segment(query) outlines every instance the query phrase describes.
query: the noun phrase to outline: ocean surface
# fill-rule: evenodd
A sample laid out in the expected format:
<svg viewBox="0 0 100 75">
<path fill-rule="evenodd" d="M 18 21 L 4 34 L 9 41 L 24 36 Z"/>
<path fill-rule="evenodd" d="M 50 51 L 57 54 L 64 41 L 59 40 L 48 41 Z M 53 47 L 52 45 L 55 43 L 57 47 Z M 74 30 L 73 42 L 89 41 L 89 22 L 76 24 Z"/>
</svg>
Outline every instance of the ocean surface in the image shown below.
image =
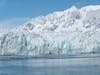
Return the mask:
<svg viewBox="0 0 100 75">
<path fill-rule="evenodd" d="M 11 58 L 1 57 L 0 60 L 0 75 L 100 75 L 100 57 L 91 57 L 87 58 L 89 57 L 80 58 L 82 57 L 78 58 L 76 58 L 78 57 L 74 58 L 58 59 L 54 59 L 44 58 L 46 59 L 42 58 L 23 58 L 25 59 L 21 58 Z"/>
</svg>

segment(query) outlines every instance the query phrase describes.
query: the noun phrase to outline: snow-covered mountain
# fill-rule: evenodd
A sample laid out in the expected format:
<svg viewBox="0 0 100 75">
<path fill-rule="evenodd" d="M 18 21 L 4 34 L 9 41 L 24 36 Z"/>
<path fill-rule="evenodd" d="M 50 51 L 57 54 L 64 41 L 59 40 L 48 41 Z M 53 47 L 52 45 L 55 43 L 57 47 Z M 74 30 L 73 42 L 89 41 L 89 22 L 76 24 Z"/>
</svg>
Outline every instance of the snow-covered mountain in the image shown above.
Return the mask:
<svg viewBox="0 0 100 75">
<path fill-rule="evenodd" d="M 12 30 L 4 34 L 0 34 L 0 54 L 3 55 L 30 55 L 34 56 L 39 55 L 56 54 L 58 55 L 63 54 L 68 54 L 93 53 L 99 53 L 100 51 L 100 5 L 97 5 L 93 6 L 87 6 L 79 9 L 74 6 L 68 9 L 63 11 L 55 12 L 46 16 L 41 16 L 32 19 L 27 22 L 19 27 Z"/>
</svg>

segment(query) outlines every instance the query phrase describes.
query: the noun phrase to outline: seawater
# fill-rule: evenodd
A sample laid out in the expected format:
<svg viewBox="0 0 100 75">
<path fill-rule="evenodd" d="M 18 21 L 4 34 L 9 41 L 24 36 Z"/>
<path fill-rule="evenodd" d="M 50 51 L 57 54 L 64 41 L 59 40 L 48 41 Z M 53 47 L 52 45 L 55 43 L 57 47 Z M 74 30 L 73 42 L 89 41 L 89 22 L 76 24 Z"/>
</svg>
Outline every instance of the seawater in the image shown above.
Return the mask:
<svg viewBox="0 0 100 75">
<path fill-rule="evenodd" d="M 94 57 L 96 58 L 91 57 L 93 58 L 74 58 L 58 59 L 46 59 L 32 58 L 28 59 L 30 58 L 25 59 L 24 57 L 24 59 L 16 58 L 13 59 L 9 58 L 4 58 L 0 59 L 0 75 L 100 75 L 100 57 Z"/>
</svg>

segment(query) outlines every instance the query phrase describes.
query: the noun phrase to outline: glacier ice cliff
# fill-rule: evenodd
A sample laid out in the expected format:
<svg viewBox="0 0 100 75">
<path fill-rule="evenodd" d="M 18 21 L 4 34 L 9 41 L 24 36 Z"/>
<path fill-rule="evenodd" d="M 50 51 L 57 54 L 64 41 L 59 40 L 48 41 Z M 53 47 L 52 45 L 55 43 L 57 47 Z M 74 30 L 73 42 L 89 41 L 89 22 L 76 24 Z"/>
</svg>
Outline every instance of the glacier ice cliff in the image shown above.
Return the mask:
<svg viewBox="0 0 100 75">
<path fill-rule="evenodd" d="M 46 16 L 40 16 L 36 18 L 34 18 L 30 20 L 24 24 L 17 28 L 13 29 L 10 31 L 6 33 L 2 34 L 0 34 L 0 55 L 32 55 L 30 56 L 46 55 L 53 54 L 58 55 L 65 54 L 65 55 L 69 54 L 73 54 L 90 53 L 100 53 L 100 6 L 98 5 L 94 5 L 96 6 L 87 6 L 80 9 L 79 9 L 74 6 L 64 11 L 55 12 Z"/>
</svg>

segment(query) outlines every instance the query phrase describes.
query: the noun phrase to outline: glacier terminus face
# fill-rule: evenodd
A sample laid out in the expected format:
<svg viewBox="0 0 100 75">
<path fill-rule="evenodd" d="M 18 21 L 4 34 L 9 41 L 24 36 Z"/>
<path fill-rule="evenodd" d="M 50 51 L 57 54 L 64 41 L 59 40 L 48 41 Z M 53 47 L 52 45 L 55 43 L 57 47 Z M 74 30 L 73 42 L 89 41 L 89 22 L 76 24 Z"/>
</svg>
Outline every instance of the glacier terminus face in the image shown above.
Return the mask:
<svg viewBox="0 0 100 75">
<path fill-rule="evenodd" d="M 61 55 L 66 54 L 64 55 L 73 54 L 90 53 L 100 53 L 100 6 L 98 5 L 94 5 L 96 6 L 87 6 L 79 9 L 74 6 L 68 9 L 63 11 L 55 12 L 46 16 L 40 16 L 36 18 L 34 18 L 28 21 L 24 24 L 19 27 L 16 28 L 11 30 L 11 31 L 1 34 L 0 35 L 0 55 L 29 55 L 33 56 L 44 55 L 53 55 L 51 54 L 57 55 Z"/>
</svg>

